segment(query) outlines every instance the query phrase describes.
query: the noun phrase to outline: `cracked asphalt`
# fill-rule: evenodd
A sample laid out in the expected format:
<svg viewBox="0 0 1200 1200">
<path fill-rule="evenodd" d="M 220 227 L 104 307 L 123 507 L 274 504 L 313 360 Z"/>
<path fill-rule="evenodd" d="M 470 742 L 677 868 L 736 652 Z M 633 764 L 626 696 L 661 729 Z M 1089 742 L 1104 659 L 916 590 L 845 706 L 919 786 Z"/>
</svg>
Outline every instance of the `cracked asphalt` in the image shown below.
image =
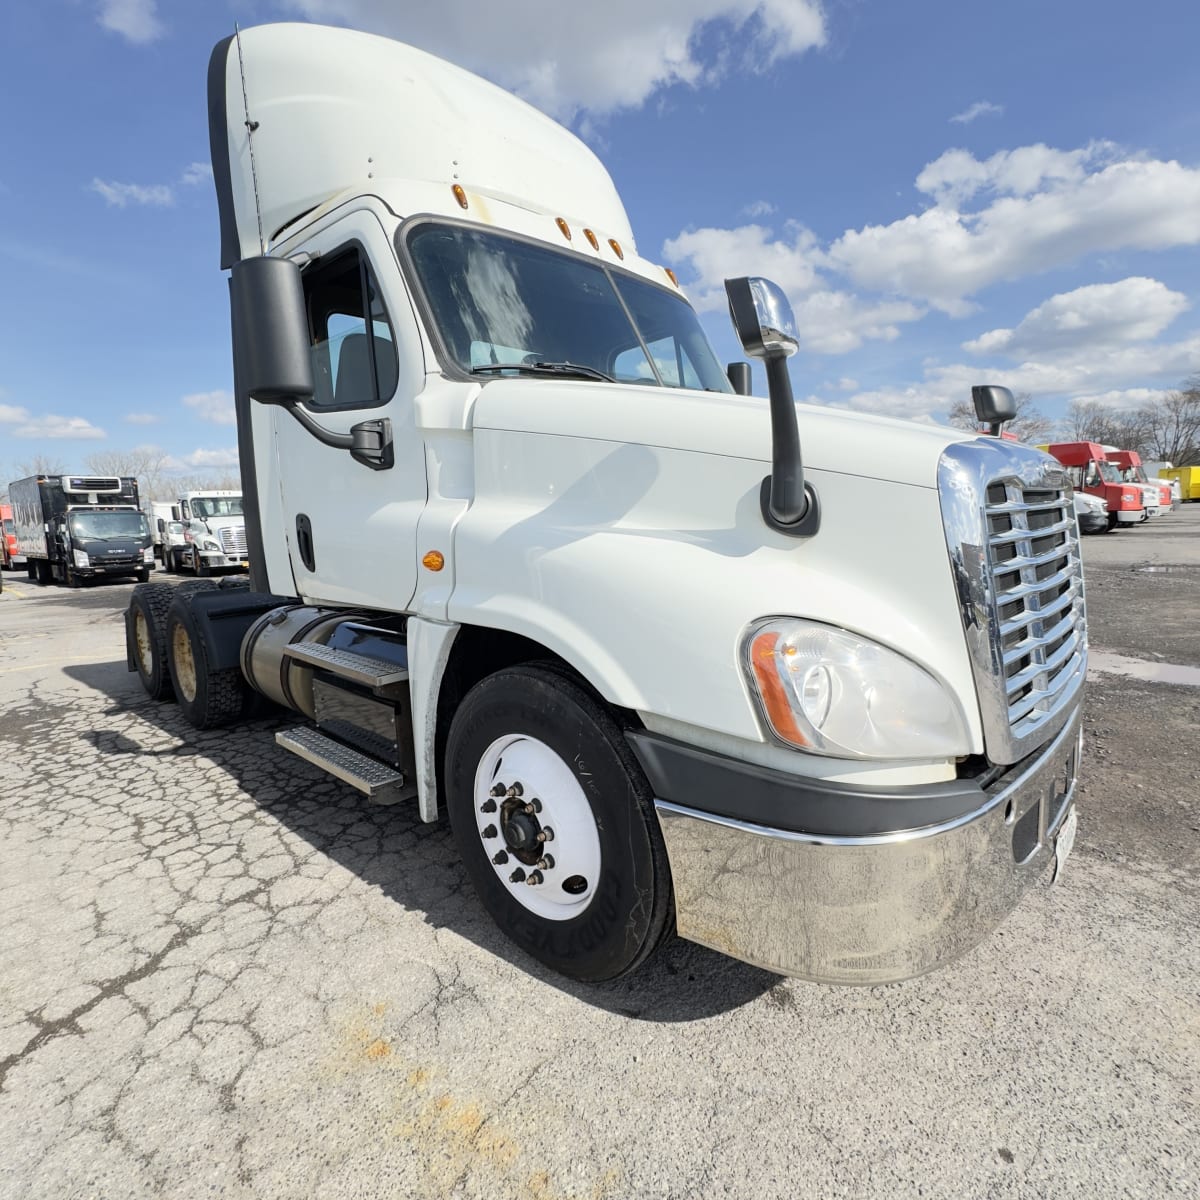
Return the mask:
<svg viewBox="0 0 1200 1200">
<path fill-rule="evenodd" d="M 994 937 L 953 966 L 914 982 L 863 990 L 826 988 L 779 978 L 678 940 L 635 978 L 596 988 L 563 982 L 512 950 L 477 906 L 444 824 L 425 827 L 407 807 L 378 808 L 273 745 L 286 716 L 211 734 L 192 731 L 173 705 L 151 704 L 125 666 L 121 616 L 131 587 L 41 588 L 9 574 L 0 606 L 0 1197 L 28 1200 L 98 1197 L 464 1197 L 601 1200 L 641 1197 L 1192 1197 L 1200 1193 L 1200 1081 L 1199 689 L 1099 676 L 1089 689 L 1079 840 L 1060 883 L 1036 889 Z M 1145 529 L 1087 541 L 1093 645 L 1200 667 L 1195 611 L 1200 504 Z M 1146 554 L 1172 572 L 1132 571 Z"/>
</svg>

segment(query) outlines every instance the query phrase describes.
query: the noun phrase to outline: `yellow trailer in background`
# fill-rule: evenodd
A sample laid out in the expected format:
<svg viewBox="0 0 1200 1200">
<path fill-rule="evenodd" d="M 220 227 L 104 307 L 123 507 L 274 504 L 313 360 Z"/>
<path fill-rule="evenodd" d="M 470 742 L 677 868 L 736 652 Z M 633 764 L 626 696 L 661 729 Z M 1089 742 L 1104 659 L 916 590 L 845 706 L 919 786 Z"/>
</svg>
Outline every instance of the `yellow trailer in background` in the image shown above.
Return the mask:
<svg viewBox="0 0 1200 1200">
<path fill-rule="evenodd" d="M 1200 466 L 1193 465 L 1160 470 L 1159 479 L 1178 479 L 1180 484 L 1180 501 L 1200 501 Z"/>
</svg>

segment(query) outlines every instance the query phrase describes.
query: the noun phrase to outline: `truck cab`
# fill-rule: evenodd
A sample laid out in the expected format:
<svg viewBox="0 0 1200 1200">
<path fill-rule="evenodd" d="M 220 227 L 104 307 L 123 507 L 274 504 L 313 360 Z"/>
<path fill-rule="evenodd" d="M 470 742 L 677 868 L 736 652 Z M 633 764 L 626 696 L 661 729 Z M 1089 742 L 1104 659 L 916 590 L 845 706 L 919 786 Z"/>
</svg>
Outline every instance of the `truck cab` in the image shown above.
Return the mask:
<svg viewBox="0 0 1200 1200">
<path fill-rule="evenodd" d="M 786 359 L 799 345 L 787 297 L 767 280 L 742 277 L 726 284 L 738 338 L 766 370 L 768 398 L 748 396 L 746 363 L 722 369 L 673 274 L 641 255 L 616 187 L 595 154 L 565 129 L 494 85 L 411 47 L 350 30 L 286 24 L 247 30 L 216 47 L 209 70 L 210 129 L 224 268 L 230 269 L 235 393 L 250 569 L 248 586 L 167 594 L 136 589 L 127 618 L 129 664 L 153 695 L 175 694 L 188 719 L 205 728 L 242 721 L 249 687 L 305 719 L 276 742 L 379 802 L 413 803 L 426 822 L 445 817 L 483 907 L 518 946 L 553 969 L 583 981 L 613 978 L 643 963 L 668 930 L 776 971 L 827 982 L 874 983 L 931 970 L 985 937 L 1031 884 L 1058 870 L 1071 847 L 1087 638 L 1079 543 L 1066 470 L 1030 448 L 997 438 L 794 403 Z"/>
<path fill-rule="evenodd" d="M 12 504 L 0 504 L 0 566 L 8 570 L 22 569 L 25 564 L 25 557 L 20 553 L 16 536 Z"/>
<path fill-rule="evenodd" d="M 199 576 L 225 571 L 247 570 L 248 564 L 243 498 L 241 491 L 208 489 L 187 492 L 179 496 L 172 509 L 182 524 L 182 541 L 169 547 L 169 554 L 165 561 L 168 569 L 189 571 Z"/>
<path fill-rule="evenodd" d="M 1143 491 L 1138 485 L 1126 483 L 1119 467 L 1109 460 L 1102 445 L 1088 441 L 1040 445 L 1038 449 L 1045 451 L 1069 469 L 1072 483 L 1075 489 L 1102 499 L 1107 507 L 1109 531 L 1121 527 L 1139 523 L 1147 518 Z"/>
<path fill-rule="evenodd" d="M 1153 506 L 1156 511 L 1152 516 L 1171 511 L 1174 501 L 1172 489 L 1169 483 L 1161 480 L 1148 478 L 1139 453 L 1134 451 L 1112 449 L 1106 451 L 1107 456 L 1120 470 L 1125 481 L 1138 484 L 1143 490 L 1147 511 Z"/>
</svg>

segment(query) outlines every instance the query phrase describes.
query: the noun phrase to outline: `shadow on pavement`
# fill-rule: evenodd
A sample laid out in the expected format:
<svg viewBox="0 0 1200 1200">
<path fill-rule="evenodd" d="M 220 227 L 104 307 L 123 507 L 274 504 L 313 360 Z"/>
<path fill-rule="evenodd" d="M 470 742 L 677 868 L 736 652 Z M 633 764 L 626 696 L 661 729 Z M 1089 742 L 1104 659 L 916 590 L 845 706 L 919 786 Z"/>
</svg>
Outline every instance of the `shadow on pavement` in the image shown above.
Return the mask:
<svg viewBox="0 0 1200 1200">
<path fill-rule="evenodd" d="M 633 976 L 606 984 L 579 984 L 556 975 L 519 951 L 498 931 L 480 905 L 460 862 L 445 817 L 430 826 L 419 819 L 414 804 L 374 807 L 353 790 L 275 746 L 274 732 L 295 725 L 300 718 L 280 711 L 229 730 L 193 730 L 173 703 L 151 702 L 123 661 L 63 667 L 66 675 L 110 698 L 109 716 L 133 712 L 173 740 L 149 749 L 126 731 L 105 727 L 102 720 L 84 736 L 105 759 L 138 758 L 202 759 L 226 772 L 257 805 L 320 852 L 374 886 L 406 910 L 422 913 L 429 924 L 450 929 L 541 981 L 591 1005 L 638 1020 L 675 1023 L 704 1019 L 737 1008 L 763 995 L 780 982 L 780 977 L 675 937 Z M 193 800 L 195 791 L 181 774 L 180 795 Z"/>
</svg>

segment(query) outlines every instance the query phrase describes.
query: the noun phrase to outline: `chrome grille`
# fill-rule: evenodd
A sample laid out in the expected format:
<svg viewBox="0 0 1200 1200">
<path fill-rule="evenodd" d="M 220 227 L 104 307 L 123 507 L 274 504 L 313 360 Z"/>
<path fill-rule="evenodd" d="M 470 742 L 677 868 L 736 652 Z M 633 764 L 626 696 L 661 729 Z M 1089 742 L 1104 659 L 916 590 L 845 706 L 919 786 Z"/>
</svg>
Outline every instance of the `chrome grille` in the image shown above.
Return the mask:
<svg viewBox="0 0 1200 1200">
<path fill-rule="evenodd" d="M 1073 714 L 1086 672 L 1086 628 L 1079 537 L 1065 471 L 1055 462 L 1026 447 L 996 439 L 981 439 L 948 447 L 939 468 L 939 489 L 948 545 L 958 587 L 961 612 L 978 692 L 988 755 L 999 764 L 1018 761 L 1063 727 Z"/>
<path fill-rule="evenodd" d="M 246 559 L 247 555 L 247 544 L 245 526 L 235 527 L 221 527 L 218 532 L 219 540 L 222 550 L 226 557 Z"/>
</svg>

